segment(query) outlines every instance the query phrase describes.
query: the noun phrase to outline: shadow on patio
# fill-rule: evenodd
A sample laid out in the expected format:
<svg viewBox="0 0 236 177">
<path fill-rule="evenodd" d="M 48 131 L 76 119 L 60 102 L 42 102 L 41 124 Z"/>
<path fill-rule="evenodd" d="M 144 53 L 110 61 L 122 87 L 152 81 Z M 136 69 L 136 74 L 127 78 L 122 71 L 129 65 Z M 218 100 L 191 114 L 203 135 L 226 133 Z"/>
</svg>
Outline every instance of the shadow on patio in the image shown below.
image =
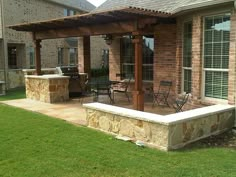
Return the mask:
<svg viewBox="0 0 236 177">
<path fill-rule="evenodd" d="M 23 99 L 6 101 L 2 101 L 2 103 L 12 106 L 18 107 L 24 109 L 31 111 L 40 113 L 67 121 L 73 123 L 73 124 L 86 125 L 86 112 L 82 105 L 81 101 L 83 101 L 83 103 L 91 103 L 93 102 L 93 98 L 92 96 L 90 97 L 84 97 L 83 99 L 79 98 L 75 98 L 71 99 L 67 102 L 53 104 L 45 103 L 28 99 Z M 170 114 L 175 112 L 173 108 L 170 108 L 166 106 L 158 106 L 152 107 L 152 98 L 149 96 L 145 96 L 145 112 L 155 113 L 156 114 L 165 115 Z M 126 100 L 128 99 L 122 95 L 117 94 L 115 97 L 117 101 L 112 105 L 131 109 L 133 108 L 132 101 L 130 103 Z M 100 96 L 98 102 L 104 103 L 106 104 L 110 104 L 110 100 L 108 96 L 104 95 Z"/>
</svg>

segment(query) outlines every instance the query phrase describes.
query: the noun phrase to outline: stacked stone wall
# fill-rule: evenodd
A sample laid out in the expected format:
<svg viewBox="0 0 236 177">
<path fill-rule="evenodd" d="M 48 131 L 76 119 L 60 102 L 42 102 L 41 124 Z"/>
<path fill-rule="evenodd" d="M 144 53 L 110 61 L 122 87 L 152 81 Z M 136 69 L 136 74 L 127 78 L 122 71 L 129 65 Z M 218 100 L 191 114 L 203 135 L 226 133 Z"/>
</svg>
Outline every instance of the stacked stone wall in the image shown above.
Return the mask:
<svg viewBox="0 0 236 177">
<path fill-rule="evenodd" d="M 69 93 L 68 89 L 69 79 L 68 77 L 62 77 L 54 76 L 56 77 L 50 76 L 26 76 L 26 96 L 27 98 L 43 102 L 50 103 L 63 102 L 68 100 L 69 98 Z"/>
<path fill-rule="evenodd" d="M 163 150 L 171 150 L 180 148 L 190 143 L 209 136 L 221 133 L 230 129 L 234 126 L 235 114 L 235 109 L 233 106 L 225 105 L 216 105 L 197 109 L 181 113 L 173 114 L 164 116 L 153 114 L 111 106 L 98 103 L 92 103 L 90 104 L 85 104 L 87 115 L 87 126 L 116 135 L 127 137 L 134 142 L 141 141 L 143 144 Z"/>
</svg>

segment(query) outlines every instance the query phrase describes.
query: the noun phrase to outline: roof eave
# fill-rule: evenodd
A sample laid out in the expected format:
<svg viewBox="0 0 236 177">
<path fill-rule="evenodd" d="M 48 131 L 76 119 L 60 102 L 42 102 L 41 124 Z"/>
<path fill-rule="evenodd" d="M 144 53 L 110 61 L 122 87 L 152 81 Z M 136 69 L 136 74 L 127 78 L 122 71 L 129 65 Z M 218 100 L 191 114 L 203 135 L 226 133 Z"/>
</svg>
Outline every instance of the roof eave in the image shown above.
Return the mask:
<svg viewBox="0 0 236 177">
<path fill-rule="evenodd" d="M 187 11 L 191 11 L 202 8 L 207 8 L 205 7 L 211 6 L 223 4 L 227 4 L 234 3 L 234 0 L 218 0 L 217 2 L 215 1 L 205 2 L 197 4 L 192 4 L 187 6 L 183 6 L 178 8 L 171 13 L 175 16 L 178 16 L 176 15 L 181 14 Z"/>
</svg>

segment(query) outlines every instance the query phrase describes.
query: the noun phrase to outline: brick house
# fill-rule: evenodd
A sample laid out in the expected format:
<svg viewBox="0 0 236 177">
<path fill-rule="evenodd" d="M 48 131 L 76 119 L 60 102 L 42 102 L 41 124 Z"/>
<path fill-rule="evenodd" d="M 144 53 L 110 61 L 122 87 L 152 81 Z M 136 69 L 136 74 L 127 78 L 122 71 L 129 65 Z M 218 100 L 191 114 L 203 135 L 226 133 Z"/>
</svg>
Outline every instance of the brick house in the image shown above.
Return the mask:
<svg viewBox="0 0 236 177">
<path fill-rule="evenodd" d="M 93 11 L 97 12 L 126 7 L 134 7 L 170 13 L 170 18 L 174 19 L 173 23 L 166 24 L 161 22 L 153 26 L 154 32 L 143 37 L 148 47 L 153 50 L 153 55 L 148 54 L 143 51 L 143 79 L 144 83 L 153 82 L 154 90 L 158 89 L 160 80 L 169 80 L 173 81 L 174 85 L 172 89 L 172 94 L 175 95 L 182 92 L 190 92 L 192 93 L 195 104 L 202 103 L 210 104 L 215 103 L 225 103 L 234 104 L 236 91 L 235 88 L 235 63 L 236 57 L 235 53 L 236 39 L 236 2 L 232 0 L 197 0 L 193 1 L 189 0 L 161 0 L 157 1 L 151 0 L 137 1 L 139 0 L 129 1 L 119 0 L 115 1 L 109 0 Z M 114 78 L 116 73 L 122 72 L 134 74 L 134 54 L 128 50 L 133 47 L 131 41 L 123 40 L 130 36 L 124 36 L 120 39 L 115 39 L 110 48 L 111 53 L 110 60 L 110 66 L 112 71 L 109 77 Z M 119 62 L 119 65 L 114 64 Z"/>
<path fill-rule="evenodd" d="M 135 74 L 133 94 L 134 109 L 143 110 L 143 85 L 152 83 L 154 90 L 157 90 L 161 80 L 170 80 L 174 83 L 170 94 L 174 96 L 182 92 L 192 92 L 193 100 L 194 105 L 207 104 L 224 103 L 235 104 L 235 89 L 236 32 L 236 2 L 232 0 L 145 0 L 141 1 L 137 0 L 130 1 L 122 0 L 107 0 L 104 4 L 84 16 L 77 16 L 66 19 L 62 22 L 57 18 L 58 26 L 53 26 L 55 32 L 60 32 L 60 34 L 46 34 L 44 25 L 53 22 L 50 21 L 32 24 L 24 24 L 12 26 L 10 28 L 21 31 L 33 31 L 38 41 L 42 40 L 73 36 L 80 36 L 82 41 L 79 45 L 79 50 L 83 51 L 79 57 L 80 67 L 85 69 L 90 68 L 90 62 L 88 62 L 90 45 L 88 36 L 103 35 L 110 36 L 111 43 L 109 47 L 110 52 L 109 55 L 110 79 L 115 79 L 117 73 Z M 73 19 L 76 23 L 70 23 Z"/>
<path fill-rule="evenodd" d="M 34 55 L 34 44 L 30 33 L 18 32 L 4 27 L 12 24 L 27 23 L 34 21 L 51 19 L 61 17 L 87 13 L 94 9 L 96 7 L 85 0 L 70 0 L 66 1 L 60 0 L 1 0 L 0 3 L 0 80 L 7 82 L 7 88 L 13 88 L 21 86 L 24 86 L 24 78 L 22 69 L 28 69 L 35 68 Z M 56 39 L 44 41 L 42 45 L 43 52 L 41 54 L 42 60 L 41 64 L 43 68 L 54 68 L 59 65 L 77 65 L 78 51 L 78 38 L 69 38 L 67 39 Z M 104 43 L 100 43 L 101 39 L 95 38 L 93 40 L 96 46 L 92 46 L 97 49 L 92 53 L 92 57 L 97 57 L 98 53 L 102 54 L 102 48 L 107 49 Z"/>
</svg>

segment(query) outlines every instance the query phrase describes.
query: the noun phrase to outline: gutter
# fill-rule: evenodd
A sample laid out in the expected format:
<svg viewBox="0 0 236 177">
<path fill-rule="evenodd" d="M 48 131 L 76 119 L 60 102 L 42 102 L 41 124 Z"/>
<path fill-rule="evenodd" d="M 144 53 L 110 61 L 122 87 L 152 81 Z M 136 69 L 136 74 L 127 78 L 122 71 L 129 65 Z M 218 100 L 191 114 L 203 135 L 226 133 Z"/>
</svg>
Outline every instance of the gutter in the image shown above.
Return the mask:
<svg viewBox="0 0 236 177">
<path fill-rule="evenodd" d="M 7 91 L 8 86 L 7 88 L 7 75 L 6 62 L 7 64 L 6 60 L 6 56 L 5 45 L 5 30 L 4 15 L 4 11 L 3 13 L 4 7 L 3 7 L 4 5 L 3 0 L 0 0 L 1 14 L 0 13 L 1 17 L 2 31 L 2 40 L 3 52 L 2 50 L 3 54 L 3 64 L 4 66 L 3 65 L 4 76 L 5 88 Z"/>
</svg>

